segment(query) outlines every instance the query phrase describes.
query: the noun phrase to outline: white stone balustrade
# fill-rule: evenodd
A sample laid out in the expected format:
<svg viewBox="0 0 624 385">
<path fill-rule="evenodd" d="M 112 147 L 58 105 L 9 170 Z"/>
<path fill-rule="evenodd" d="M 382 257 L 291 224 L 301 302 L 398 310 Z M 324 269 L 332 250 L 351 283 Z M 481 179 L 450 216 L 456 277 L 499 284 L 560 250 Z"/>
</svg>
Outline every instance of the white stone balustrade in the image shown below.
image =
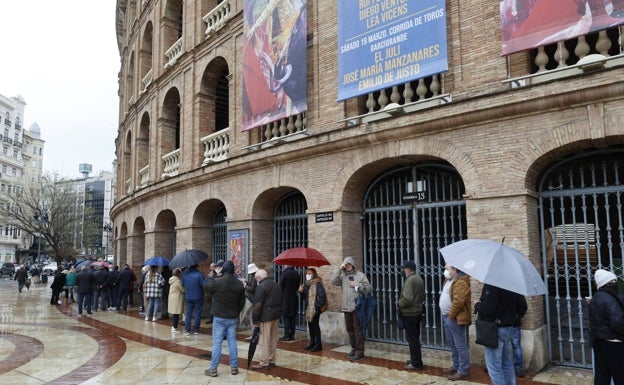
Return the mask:
<svg viewBox="0 0 624 385">
<path fill-rule="evenodd" d="M 305 131 L 307 130 L 307 116 L 305 112 L 303 112 L 260 126 L 261 131 L 263 134 L 263 141 L 268 141 Z"/>
<path fill-rule="evenodd" d="M 227 128 L 201 138 L 200 141 L 204 146 L 204 159 L 202 165 L 204 166 L 210 163 L 223 161 L 223 160 L 227 159 L 230 146 L 230 128 Z"/>
<path fill-rule="evenodd" d="M 153 71 L 151 68 L 148 73 L 146 75 L 142 80 L 143 88 L 141 92 L 142 93 L 143 93 L 147 90 L 148 86 L 152 83 L 153 79 Z"/>
<path fill-rule="evenodd" d="M 132 186 L 132 181 L 131 179 L 127 179 L 125 182 L 126 192 L 128 195 L 132 194 L 133 191 Z"/>
<path fill-rule="evenodd" d="M 166 56 L 168 60 L 165 66 L 165 68 L 172 66 L 176 63 L 178 58 L 184 53 L 183 48 L 183 35 L 165 52 L 165 56 Z"/>
<path fill-rule="evenodd" d="M 179 170 L 180 154 L 180 149 L 177 149 L 167 154 L 162 157 L 163 165 L 163 170 L 162 179 L 166 178 L 171 177 L 178 175 Z"/>
<path fill-rule="evenodd" d="M 227 21 L 231 18 L 231 4 L 233 0 L 226 0 L 218 5 L 202 18 L 202 19 L 206 24 L 205 36 L 208 37 L 226 25 Z"/>
<path fill-rule="evenodd" d="M 137 189 L 141 188 L 145 188 L 148 184 L 150 180 L 149 179 L 149 165 L 146 165 L 146 166 L 139 170 L 139 185 Z"/>
</svg>

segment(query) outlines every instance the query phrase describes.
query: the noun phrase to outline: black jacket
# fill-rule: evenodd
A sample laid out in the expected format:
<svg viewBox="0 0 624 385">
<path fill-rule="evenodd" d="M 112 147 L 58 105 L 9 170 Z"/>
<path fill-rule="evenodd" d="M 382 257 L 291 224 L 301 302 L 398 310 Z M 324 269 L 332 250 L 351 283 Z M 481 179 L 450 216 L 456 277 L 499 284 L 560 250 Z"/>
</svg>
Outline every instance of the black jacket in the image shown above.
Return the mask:
<svg viewBox="0 0 624 385">
<path fill-rule="evenodd" d="M 120 271 L 118 276 L 117 277 L 117 285 L 119 290 L 129 290 L 131 286 L 131 285 L 136 279 L 136 277 L 131 269 L 127 268 L 125 268 Z"/>
<path fill-rule="evenodd" d="M 81 294 L 87 294 L 93 292 L 95 285 L 95 281 L 93 273 L 88 269 L 86 270 L 81 270 L 76 276 L 76 282 L 77 292 Z"/>
<path fill-rule="evenodd" d="M 595 294 L 591 299 L 589 307 L 589 314 L 591 335 L 594 340 L 603 340 L 618 339 L 624 343 L 624 307 L 624 299 L 622 295 L 619 295 L 620 302 L 616 299 L 617 293 L 612 290 L 602 287 Z"/>
<path fill-rule="evenodd" d="M 245 302 L 245 289 L 243 283 L 238 279 L 229 273 L 225 273 L 221 277 L 209 280 L 205 285 L 206 291 L 210 293 L 212 298 L 211 314 L 216 317 L 227 319 L 234 319 L 238 318 L 240 313 L 244 306 Z"/>
<path fill-rule="evenodd" d="M 279 285 L 282 291 L 284 304 L 283 309 L 283 317 L 294 317 L 298 310 L 298 292 L 300 281 L 299 273 L 294 268 L 290 267 L 282 271 L 279 281 Z"/>
<path fill-rule="evenodd" d="M 325 289 L 322 283 L 318 282 L 316 285 L 316 296 L 314 306 L 314 313 L 321 313 L 320 308 L 327 302 L 327 298 Z M 309 292 L 310 286 L 308 285 L 304 285 L 303 299 L 307 302 L 309 296 Z"/>
<path fill-rule="evenodd" d="M 475 312 L 478 313 L 478 319 L 487 321 L 496 322 L 502 327 L 513 326 L 517 321 L 518 317 L 521 318 L 526 310 L 526 301 L 522 295 L 510 291 L 486 284 L 483 287 L 480 301 L 474 305 Z"/>
<path fill-rule="evenodd" d="M 270 278 L 264 278 L 257 286 L 253 302 L 254 304 L 252 315 L 252 320 L 254 324 L 270 321 L 281 318 L 283 302 L 281 287 Z"/>
</svg>

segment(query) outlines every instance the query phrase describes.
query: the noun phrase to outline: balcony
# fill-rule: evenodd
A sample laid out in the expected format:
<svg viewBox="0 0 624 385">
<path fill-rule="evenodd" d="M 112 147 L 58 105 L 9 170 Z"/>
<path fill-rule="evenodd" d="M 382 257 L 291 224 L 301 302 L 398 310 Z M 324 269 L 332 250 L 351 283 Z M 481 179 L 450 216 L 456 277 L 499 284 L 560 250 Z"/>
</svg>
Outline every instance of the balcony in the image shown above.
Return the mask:
<svg viewBox="0 0 624 385">
<path fill-rule="evenodd" d="M 140 92 L 140 94 L 142 94 L 147 91 L 147 89 L 152 82 L 153 80 L 153 71 L 151 68 L 148 73 L 146 75 L 142 80 L 143 88 Z"/>
<path fill-rule="evenodd" d="M 132 181 L 133 180 L 129 179 L 125 181 L 126 192 L 128 195 L 132 194 L 133 191 L 132 186 Z"/>
<path fill-rule="evenodd" d="M 206 38 L 210 37 L 211 35 L 215 33 L 223 27 L 231 17 L 231 4 L 234 0 L 227 0 L 218 5 L 201 19 L 206 23 L 207 27 L 205 31 Z"/>
<path fill-rule="evenodd" d="M 307 116 L 306 112 L 302 112 L 261 126 L 260 129 L 262 133 L 262 142 L 269 142 L 275 140 L 280 139 L 305 132 L 307 132 Z"/>
<path fill-rule="evenodd" d="M 11 126 L 11 122 L 12 123 L 10 119 L 5 118 L 4 121 L 5 125 L 10 126 Z"/>
<path fill-rule="evenodd" d="M 143 188 L 145 188 L 149 183 L 149 165 L 147 165 L 140 170 L 139 171 L 139 186 L 137 186 L 137 190 Z"/>
<path fill-rule="evenodd" d="M 163 165 L 163 172 L 161 177 L 164 179 L 178 175 L 179 171 L 180 153 L 180 149 L 177 149 L 167 154 L 162 157 Z"/>
<path fill-rule="evenodd" d="M 230 146 L 230 137 L 229 139 L 230 127 L 201 138 L 200 141 L 204 147 L 204 159 L 201 166 L 209 165 L 208 164 L 222 161 L 227 159 Z"/>
<path fill-rule="evenodd" d="M 183 35 L 164 53 L 167 59 L 167 63 L 165 65 L 165 69 L 170 67 L 174 65 L 184 52 L 183 49 Z"/>
</svg>

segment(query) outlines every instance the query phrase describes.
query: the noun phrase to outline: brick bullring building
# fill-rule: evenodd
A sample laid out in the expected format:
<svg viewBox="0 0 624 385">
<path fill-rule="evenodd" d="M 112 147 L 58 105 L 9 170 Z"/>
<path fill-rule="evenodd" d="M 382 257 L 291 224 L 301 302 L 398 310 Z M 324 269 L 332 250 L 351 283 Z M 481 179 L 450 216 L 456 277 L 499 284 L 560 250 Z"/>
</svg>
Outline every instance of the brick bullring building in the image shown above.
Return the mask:
<svg viewBox="0 0 624 385">
<path fill-rule="evenodd" d="M 425 283 L 427 309 L 420 337 L 425 348 L 447 349 L 438 304 L 443 278 L 441 247 L 466 238 L 506 239 L 504 243 L 524 252 L 542 274 L 550 292 L 546 296 L 528 297 L 529 309 L 521 324 L 525 366 L 535 371 L 550 363 L 590 368 L 591 360 L 584 298 L 595 290 L 590 277 L 599 266 L 621 272 L 624 237 L 624 102 L 622 28 L 612 24 L 588 29 L 575 36 L 501 54 L 501 42 L 508 33 L 500 10 L 507 1 L 447 0 L 433 14 L 444 36 L 427 50 L 404 55 L 405 34 L 435 20 L 418 16 L 389 32 L 380 32 L 374 24 L 412 11 L 411 1 L 353 2 L 353 15 L 340 14 L 341 2 L 290 0 L 245 1 L 241 0 L 117 0 L 117 36 L 121 59 L 119 78 L 120 112 L 117 146 L 117 200 L 112 212 L 117 262 L 137 266 L 153 255 L 170 257 L 185 249 L 202 249 L 214 259 L 236 259 L 241 276 L 250 261 L 266 267 L 277 279 L 282 269 L 271 262 L 285 248 L 307 246 L 320 250 L 333 264 L 318 269 L 330 292 L 330 310 L 321 317 L 323 338 L 329 342 L 346 342 L 338 290 L 326 282 L 345 256 L 353 256 L 373 285 L 379 304 L 367 332 L 367 340 L 404 345 L 406 336 L 396 328 L 395 308 L 401 285 L 400 266 L 404 260 L 415 260 Z M 340 44 L 349 16 L 370 26 L 366 50 L 379 52 L 374 65 L 342 75 L 342 59 L 361 43 Z M 442 56 L 447 68 L 417 77 L 429 56 Z M 521 16 L 535 0 L 516 0 L 515 18 Z M 379 89 L 366 89 L 393 77 L 405 80 Z M 483 358 L 482 346 L 470 344 L 474 363 Z M 408 62 L 404 69 L 389 75 L 376 73 Z M 478 300 L 482 284 L 472 279 L 473 300 Z M 298 326 L 304 330 L 306 321 L 300 311 Z M 348 82 L 357 90 L 345 91 Z"/>
</svg>

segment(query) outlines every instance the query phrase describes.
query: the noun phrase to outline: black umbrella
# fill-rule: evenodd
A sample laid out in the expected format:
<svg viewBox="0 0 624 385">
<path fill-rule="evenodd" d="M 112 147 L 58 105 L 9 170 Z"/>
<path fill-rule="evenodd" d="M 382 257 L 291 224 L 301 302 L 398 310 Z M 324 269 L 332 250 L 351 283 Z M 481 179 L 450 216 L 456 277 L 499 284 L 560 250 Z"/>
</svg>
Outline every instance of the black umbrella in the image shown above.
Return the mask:
<svg viewBox="0 0 624 385">
<path fill-rule="evenodd" d="M 208 259 L 208 254 L 200 250 L 194 249 L 187 249 L 175 255 L 169 263 L 169 267 L 172 269 L 185 267 L 199 264 L 202 261 Z"/>
<path fill-rule="evenodd" d="M 249 369 L 254 356 L 258 341 L 259 341 L 260 328 L 258 326 L 254 328 L 250 341 L 250 343 L 248 353 L 248 358 L 247 369 Z"/>
</svg>

